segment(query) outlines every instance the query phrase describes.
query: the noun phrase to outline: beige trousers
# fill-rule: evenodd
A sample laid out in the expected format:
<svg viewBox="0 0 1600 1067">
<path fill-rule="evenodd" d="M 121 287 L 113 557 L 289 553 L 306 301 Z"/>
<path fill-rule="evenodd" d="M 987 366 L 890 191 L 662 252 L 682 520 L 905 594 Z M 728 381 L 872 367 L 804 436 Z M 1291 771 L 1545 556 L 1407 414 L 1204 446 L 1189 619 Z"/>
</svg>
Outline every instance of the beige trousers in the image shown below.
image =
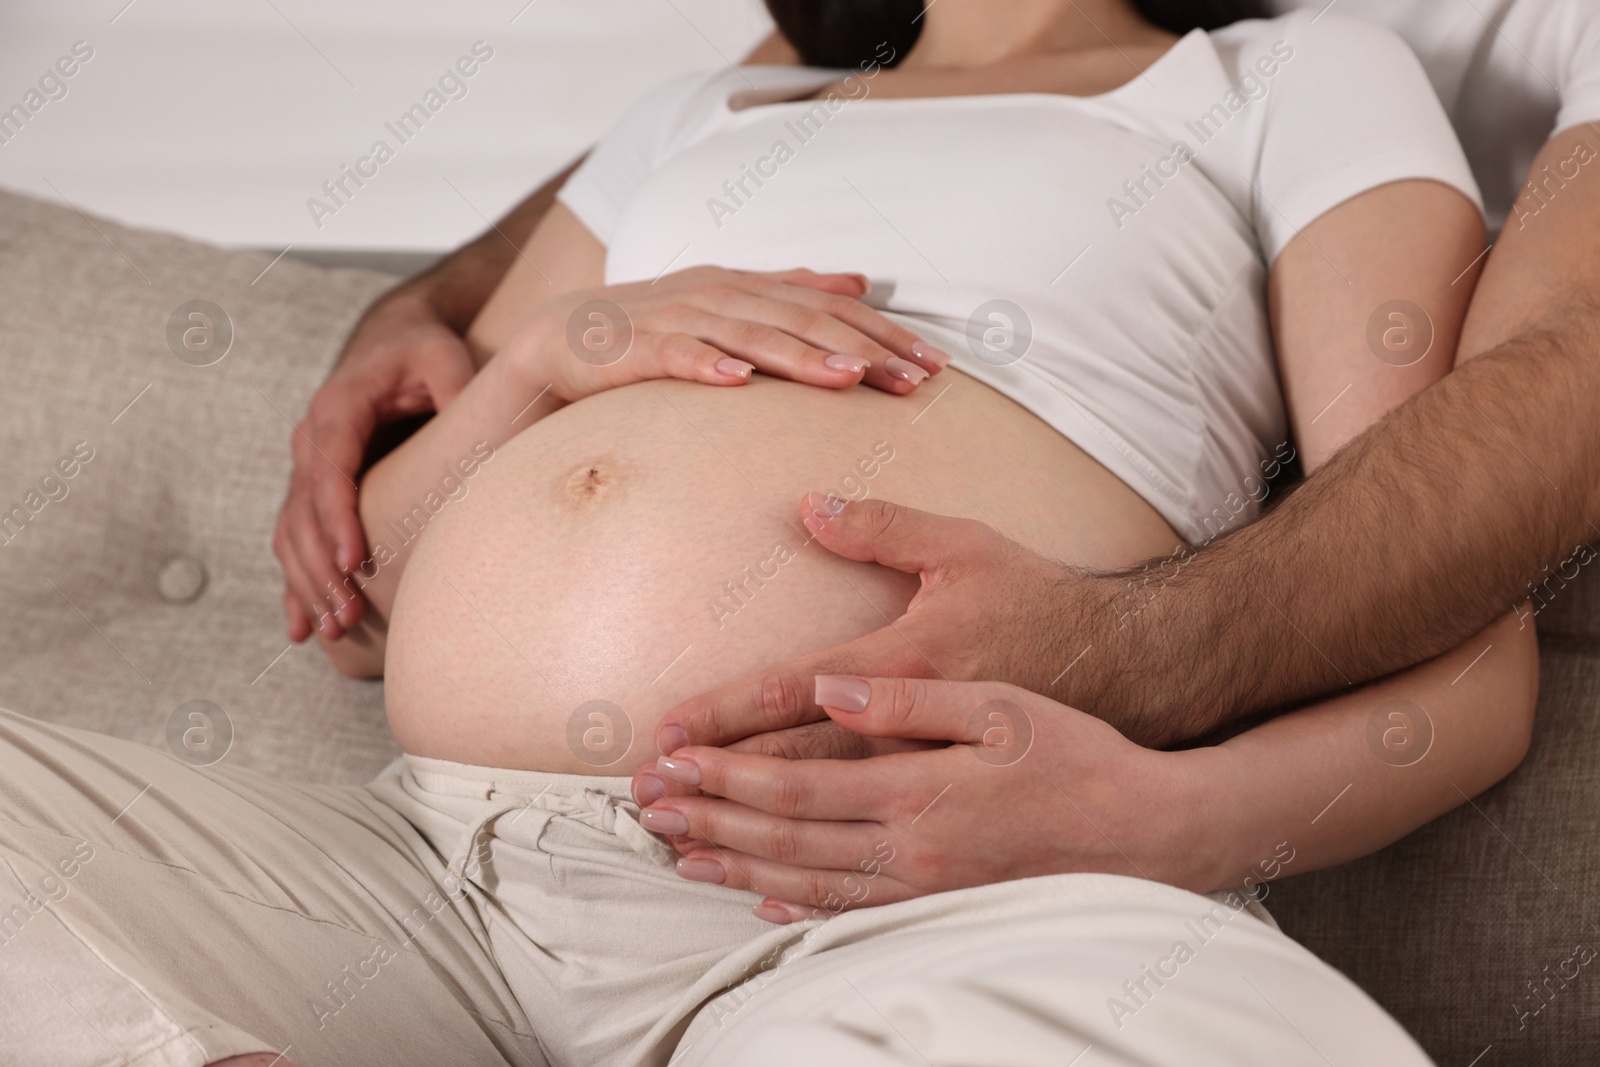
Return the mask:
<svg viewBox="0 0 1600 1067">
<path fill-rule="evenodd" d="M 1006 1065 L 1427 1063 L 1401 1029 L 1349 982 L 1243 908 L 1135 879 L 1083 874 L 1033 879 L 847 912 L 828 921 L 773 928 L 749 915 L 754 895 L 677 879 L 670 849 L 639 826 L 625 780 L 499 771 L 407 757 L 362 788 L 308 787 L 225 766 L 197 770 L 157 750 L 0 711 L 0 1065 L 194 1067 L 246 1052 L 279 1052 L 302 1067 L 669 1064 Z"/>
</svg>

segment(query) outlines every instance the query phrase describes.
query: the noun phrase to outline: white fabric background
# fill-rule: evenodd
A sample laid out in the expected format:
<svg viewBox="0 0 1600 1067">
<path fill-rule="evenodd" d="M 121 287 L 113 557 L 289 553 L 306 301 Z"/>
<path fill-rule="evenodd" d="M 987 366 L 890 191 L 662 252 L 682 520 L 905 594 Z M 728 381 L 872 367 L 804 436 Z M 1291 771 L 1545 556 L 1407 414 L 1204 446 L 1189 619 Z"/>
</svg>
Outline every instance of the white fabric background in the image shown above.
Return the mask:
<svg viewBox="0 0 1600 1067">
<path fill-rule="evenodd" d="M 462 242 L 606 131 L 642 91 L 675 74 L 739 58 L 771 29 L 760 0 L 348 0 L 333 4 L 310 0 L 101 0 L 49 3 L 0 4 L 0 109 L 10 108 L 79 39 L 92 45 L 95 55 L 68 83 L 68 95 L 45 105 L 0 151 L 0 186 L 58 200 L 129 223 L 232 245 L 443 250 Z M 496 55 L 470 82 L 467 97 L 449 102 L 338 214 L 317 230 L 304 201 L 383 136 L 383 125 L 415 102 L 479 38 L 493 46 Z"/>
</svg>

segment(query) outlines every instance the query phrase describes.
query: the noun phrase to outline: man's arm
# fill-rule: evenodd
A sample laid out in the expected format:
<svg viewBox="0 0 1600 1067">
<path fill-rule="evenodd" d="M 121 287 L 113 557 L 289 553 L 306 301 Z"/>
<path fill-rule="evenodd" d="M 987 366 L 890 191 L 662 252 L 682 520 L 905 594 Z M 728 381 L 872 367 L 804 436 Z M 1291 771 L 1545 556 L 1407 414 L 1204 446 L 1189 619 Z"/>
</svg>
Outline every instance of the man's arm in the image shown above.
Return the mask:
<svg viewBox="0 0 1600 1067">
<path fill-rule="evenodd" d="M 538 225 L 555 203 L 558 192 L 584 159 L 580 157 L 548 180 L 476 239 L 446 257 L 432 268 L 400 284 L 374 306 L 375 310 L 393 296 L 408 292 L 422 298 L 451 329 L 462 337 L 515 263 Z"/>
<path fill-rule="evenodd" d="M 1533 165 L 1533 174 L 1577 175 L 1523 196 L 1488 262 L 1463 330 L 1457 370 L 1373 426 L 1263 519 L 1202 549 L 1167 581 L 1125 628 L 1118 607 L 1130 575 L 1099 575 L 1061 591 L 1082 610 L 1063 643 L 1093 650 L 1046 694 L 1103 715 L 1135 736 L 1158 741 L 1197 736 L 1230 720 L 1378 677 L 1452 648 L 1527 598 L 1530 585 L 1582 544 L 1600 538 L 1600 241 L 1600 131 L 1585 125 L 1552 138 Z"/>
<path fill-rule="evenodd" d="M 655 778 L 663 787 L 639 798 L 644 826 L 674 836 L 680 876 L 768 894 L 755 915 L 779 923 L 1017 878 L 1075 872 L 1104 872 L 1146 878 L 1205 893 L 1318 870 L 1375 852 L 1487 788 L 1514 769 L 1529 745 L 1537 686 L 1537 657 L 1532 634 L 1508 616 L 1467 645 L 1382 682 L 1282 716 L 1216 746 L 1167 753 L 1139 747 L 1096 718 L 1011 685 L 908 678 L 817 678 L 813 684 L 833 723 L 855 736 L 955 743 L 949 746 L 857 760 L 789 759 L 704 746 L 677 750 L 634 779 Z M 702 794 L 662 797 L 667 780 Z"/>
<path fill-rule="evenodd" d="M 482 363 L 463 340 L 467 329 L 519 255 L 577 163 L 552 178 L 486 232 L 427 271 L 394 287 L 367 310 L 352 332 L 328 381 L 321 387 L 291 439 L 295 467 L 273 540 L 273 548 L 285 572 L 284 604 L 291 640 L 302 641 L 316 629 L 332 641 L 360 622 L 363 600 L 335 594 L 369 550 L 356 510 L 356 483 L 372 433 L 381 422 L 441 409 L 455 398 Z"/>
</svg>

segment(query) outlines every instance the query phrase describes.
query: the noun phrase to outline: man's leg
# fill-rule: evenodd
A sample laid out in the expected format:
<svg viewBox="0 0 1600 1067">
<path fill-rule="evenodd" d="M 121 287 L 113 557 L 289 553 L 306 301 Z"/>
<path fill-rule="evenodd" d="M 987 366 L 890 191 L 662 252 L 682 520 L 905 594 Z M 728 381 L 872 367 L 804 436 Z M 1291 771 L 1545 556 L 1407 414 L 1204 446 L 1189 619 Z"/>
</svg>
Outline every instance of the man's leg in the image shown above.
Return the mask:
<svg viewBox="0 0 1600 1067">
<path fill-rule="evenodd" d="M 0 712 L 0 1005 L 0 1047 L 5 1063 L 75 1066 L 196 1067 L 259 1052 L 288 1063 L 359 1065 L 402 1063 L 542 1064 L 536 1043 L 485 948 L 486 937 L 470 907 L 450 899 L 417 858 L 429 849 L 411 826 L 364 790 L 298 787 L 243 770 L 193 768 L 145 746 Z"/>
<path fill-rule="evenodd" d="M 676 1052 L 675 1067 L 760 1063 L 768 1067 L 887 1067 L 892 1065 L 1042 1067 L 1379 1064 L 1406 1067 L 1430 1062 L 1398 1025 L 1346 978 L 1242 907 L 1242 893 L 1226 903 L 1145 881 L 1104 875 L 1065 875 L 999 884 L 839 915 L 810 931 L 806 943 L 769 973 L 712 1001 L 698 1015 Z"/>
</svg>

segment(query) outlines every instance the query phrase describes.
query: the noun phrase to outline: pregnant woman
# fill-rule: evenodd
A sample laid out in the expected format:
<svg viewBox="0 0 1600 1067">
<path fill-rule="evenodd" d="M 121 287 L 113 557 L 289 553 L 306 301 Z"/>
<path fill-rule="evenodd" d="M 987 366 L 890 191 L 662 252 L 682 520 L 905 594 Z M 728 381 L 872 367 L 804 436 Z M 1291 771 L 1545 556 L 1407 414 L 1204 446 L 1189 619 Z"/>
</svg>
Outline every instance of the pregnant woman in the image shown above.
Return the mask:
<svg viewBox="0 0 1600 1067">
<path fill-rule="evenodd" d="M 365 476 L 360 509 L 374 553 L 350 578 L 373 606 L 359 629 L 324 646 L 347 672 L 384 675 L 390 724 L 408 755 L 362 790 L 299 788 L 238 771 L 195 771 L 112 740 L 6 718 L 4 852 L 22 883 L 70 862 L 70 891 L 6 954 L 5 988 L 30 1004 L 3 1036 L 51 1061 L 203 1064 L 252 1053 L 318 1063 L 1037 1063 L 1098 1062 L 1425 1062 L 1414 1044 L 1354 987 L 1283 937 L 1236 892 L 1250 858 L 1307 870 L 1379 848 L 1509 773 L 1526 747 L 1536 682 L 1532 633 L 1506 621 L 1466 648 L 1344 701 L 1299 711 L 1209 750 L 1148 756 L 1195 787 L 1193 809 L 1172 812 L 1171 856 L 1136 880 L 1114 853 L 1041 857 L 1036 877 L 912 899 L 893 890 L 896 858 L 917 850 L 914 822 L 878 840 L 841 828 L 837 868 L 860 873 L 869 907 L 788 924 L 693 846 L 693 826 L 668 802 L 639 811 L 626 776 L 655 758 L 656 721 L 681 699 L 882 626 L 916 594 L 916 577 L 831 555 L 810 542 L 841 500 L 876 496 L 984 522 L 1042 554 L 1106 569 L 1169 553 L 1246 522 L 1291 457 L 1311 468 L 1448 368 L 1484 238 L 1476 187 L 1418 64 L 1392 36 L 1330 13 L 1171 34 L 1122 1 L 1018 0 L 942 0 L 938 5 L 773 3 L 781 28 L 813 66 L 739 68 L 669 83 L 637 106 L 577 172 L 470 334 L 484 368 L 454 403 Z M 1274 807 L 1341 799 L 1333 835 L 1263 845 L 1259 828 L 1212 821 L 1206 799 L 1245 795 L 1250 780 L 1287 782 Z M 1403 769 L 1364 745 L 1373 706 L 1414 699 L 1460 671 L 1467 680 L 1430 703 L 1433 748 Z M 1036 730 L 1077 729 L 1094 761 L 1119 767 L 1133 746 L 1082 713 L 1057 705 L 1034 715 Z M 924 813 L 961 798 L 906 798 Z"/>
</svg>

